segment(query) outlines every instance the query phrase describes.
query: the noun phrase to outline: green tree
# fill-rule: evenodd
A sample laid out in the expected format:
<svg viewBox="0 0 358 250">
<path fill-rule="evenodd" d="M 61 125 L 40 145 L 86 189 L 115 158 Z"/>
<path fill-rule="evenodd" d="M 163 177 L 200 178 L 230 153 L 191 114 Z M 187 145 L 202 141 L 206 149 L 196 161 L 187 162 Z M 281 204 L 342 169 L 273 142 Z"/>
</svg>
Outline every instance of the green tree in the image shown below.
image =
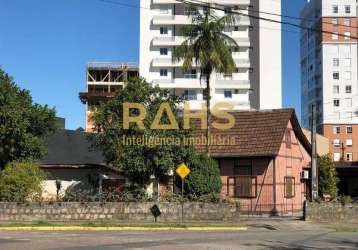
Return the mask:
<svg viewBox="0 0 358 250">
<path fill-rule="evenodd" d="M 2 70 L 0 68 L 0 154 L 0 169 L 2 169 L 7 163 L 15 160 L 30 159 L 36 160 L 42 158 L 46 152 L 45 148 L 47 136 L 55 130 L 55 111 L 46 106 L 42 106 L 38 104 L 34 104 L 29 91 L 21 89 L 15 84 L 11 77 Z"/>
<path fill-rule="evenodd" d="M 211 158 L 206 155 L 194 155 L 189 164 L 189 167 L 191 171 L 187 177 L 185 181 L 185 189 L 186 195 L 192 195 L 198 197 L 208 195 L 217 195 L 220 193 L 222 186 L 222 182 L 220 176 L 220 172 L 219 167 L 217 161 Z"/>
<path fill-rule="evenodd" d="M 318 173 L 319 179 L 319 192 L 321 197 L 324 195 L 329 194 L 332 199 L 336 198 L 338 194 L 338 187 L 337 187 L 339 180 L 337 176 L 337 173 L 334 161 L 333 161 L 331 156 L 328 154 L 321 156 L 318 159 L 319 175 Z"/>
<path fill-rule="evenodd" d="M 24 202 L 28 200 L 36 200 L 40 198 L 42 193 L 42 182 L 45 178 L 45 174 L 40 168 L 38 163 L 29 161 L 30 162 L 11 162 L 6 165 L 4 170 L 0 171 L 0 200 L 10 202 Z"/>
<path fill-rule="evenodd" d="M 209 154 L 210 120 L 211 120 L 210 109 L 210 102 L 211 98 L 210 93 L 211 88 L 210 83 L 210 78 L 213 72 L 231 74 L 235 71 L 236 67 L 232 54 L 232 48 L 238 48 L 236 41 L 223 32 L 229 26 L 234 26 L 237 21 L 237 17 L 231 13 L 220 17 L 216 15 L 208 5 L 203 14 L 202 14 L 194 8 L 192 8 L 193 21 L 191 24 L 184 26 L 181 31 L 186 40 L 179 46 L 174 49 L 173 60 L 178 61 L 183 60 L 183 69 L 188 72 L 193 66 L 193 62 L 200 67 L 200 79 L 205 78 L 206 82 L 206 88 L 205 92 L 207 108 L 207 122 L 208 126 L 207 131 L 207 153 Z"/>
<path fill-rule="evenodd" d="M 172 94 L 167 90 L 157 87 L 153 87 L 143 79 L 134 79 L 129 82 L 124 89 L 116 93 L 115 97 L 108 102 L 103 104 L 96 110 L 91 118 L 94 122 L 95 126 L 99 133 L 93 136 L 95 146 L 101 149 L 108 163 L 122 171 L 132 184 L 144 187 L 148 182 L 152 174 L 159 180 L 175 169 L 181 162 L 185 162 L 192 153 L 191 147 L 175 143 L 158 143 L 152 141 L 158 138 L 172 138 L 177 142 L 190 134 L 190 130 L 183 130 L 182 118 L 179 117 L 179 106 L 182 102 L 182 99 Z M 145 106 L 146 115 L 143 121 L 145 128 L 141 130 L 135 123 L 131 123 L 129 129 L 123 129 L 123 103 L 139 103 Z M 151 125 L 162 103 L 168 103 L 178 123 L 179 129 L 171 129 L 167 130 L 155 129 L 151 129 Z M 160 124 L 171 124 L 168 115 L 165 111 L 161 119 Z M 131 138 L 148 139 L 144 142 L 134 143 L 130 141 Z M 134 116 L 138 115 L 138 109 L 130 109 L 130 115 Z"/>
</svg>

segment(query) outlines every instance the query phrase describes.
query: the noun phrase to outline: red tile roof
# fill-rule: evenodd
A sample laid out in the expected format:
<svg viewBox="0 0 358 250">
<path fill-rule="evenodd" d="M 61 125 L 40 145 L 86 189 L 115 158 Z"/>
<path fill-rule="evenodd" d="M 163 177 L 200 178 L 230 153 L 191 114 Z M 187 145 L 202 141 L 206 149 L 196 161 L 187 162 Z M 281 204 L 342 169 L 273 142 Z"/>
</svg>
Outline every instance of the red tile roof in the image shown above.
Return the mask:
<svg viewBox="0 0 358 250">
<path fill-rule="evenodd" d="M 272 157 L 278 154 L 284 135 L 286 129 L 290 120 L 296 135 L 308 152 L 310 152 L 310 145 L 302 131 L 296 116 L 294 109 L 278 109 L 276 110 L 250 111 L 235 112 L 231 113 L 236 119 L 235 125 L 232 129 L 226 130 L 218 130 L 211 127 L 210 132 L 212 137 L 221 138 L 236 138 L 233 144 L 227 143 L 224 145 L 218 145 L 219 143 L 210 146 L 210 155 L 214 157 L 248 157 L 267 156 Z M 206 152 L 206 145 L 199 145 L 201 146 L 196 146 L 197 150 L 204 153 Z M 206 136 L 206 130 L 196 130 L 196 135 L 202 135 Z M 194 126 L 199 128 L 199 120 L 194 120 Z M 213 120 L 216 120 L 213 116 Z"/>
</svg>

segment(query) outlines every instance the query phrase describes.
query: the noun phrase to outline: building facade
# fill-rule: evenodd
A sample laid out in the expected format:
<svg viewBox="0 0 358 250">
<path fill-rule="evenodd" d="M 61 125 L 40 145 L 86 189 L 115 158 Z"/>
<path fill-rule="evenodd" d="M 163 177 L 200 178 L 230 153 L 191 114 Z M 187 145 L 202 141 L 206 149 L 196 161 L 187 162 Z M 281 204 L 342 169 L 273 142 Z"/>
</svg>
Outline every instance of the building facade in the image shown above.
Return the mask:
<svg viewBox="0 0 358 250">
<path fill-rule="evenodd" d="M 312 30 L 302 29 L 300 42 L 301 52 L 301 90 L 302 112 L 302 126 L 310 129 L 312 104 L 317 108 L 317 119 L 318 131 L 330 139 L 329 147 L 335 161 L 358 161 L 358 122 L 357 109 L 358 101 L 357 97 L 358 93 L 357 76 L 357 5 L 356 0 L 313 0 L 308 1 L 301 14 L 302 22 L 302 26 L 314 29 Z M 322 30 L 322 32 L 313 31 L 315 30 Z"/>
<path fill-rule="evenodd" d="M 117 63 L 113 62 L 109 63 L 94 63 L 88 63 L 86 70 L 86 87 L 87 91 L 79 94 L 80 99 L 82 103 L 86 104 L 86 132 L 93 132 L 94 128 L 93 123 L 90 118 L 93 111 L 100 103 L 106 101 L 113 96 L 115 92 L 122 89 L 130 78 L 138 77 L 139 73 L 138 66 L 134 64 L 130 63 Z"/>
<path fill-rule="evenodd" d="M 280 24 L 252 18 L 246 15 L 265 17 L 261 12 L 268 12 L 281 13 L 281 6 L 280 1 L 252 0 L 225 0 L 207 1 L 200 2 L 209 2 L 214 6 L 221 8 L 229 8 L 234 11 L 242 14 L 236 26 L 227 28 L 225 32 L 237 42 L 239 48 L 232 53 L 237 69 L 232 75 L 214 74 L 211 78 L 211 89 L 212 105 L 218 102 L 231 102 L 237 110 L 281 108 L 282 103 L 281 88 L 281 28 Z M 181 28 L 191 22 L 191 7 L 175 0 L 141 0 L 140 21 L 140 74 L 150 82 L 163 88 L 171 89 L 176 94 L 184 97 L 189 102 L 192 109 L 200 109 L 204 101 L 205 82 L 201 82 L 199 69 L 194 67 L 190 72 L 184 72 L 181 62 L 173 62 L 172 57 L 173 48 L 180 45 L 185 39 L 181 33 Z M 223 15 L 224 11 L 216 11 L 218 15 Z M 203 7 L 198 9 L 203 12 Z M 274 18 L 280 20 L 279 16 Z"/>
<path fill-rule="evenodd" d="M 275 110 L 243 111 L 230 113 L 235 117 L 235 126 L 229 130 L 219 130 L 212 128 L 211 133 L 218 138 L 235 138 L 236 142 L 232 145 L 222 145 L 216 144 L 210 146 L 210 156 L 217 159 L 220 169 L 222 185 L 221 196 L 233 199 L 239 199 L 241 211 L 254 214 L 269 213 L 277 213 L 281 215 L 290 214 L 298 214 L 303 211 L 304 201 L 310 197 L 310 164 L 311 160 L 310 153 L 311 149 L 310 144 L 302 130 L 293 109 L 279 109 Z M 196 145 L 197 150 L 206 153 L 206 145 Z M 205 130 L 200 132 L 205 135 Z"/>
</svg>

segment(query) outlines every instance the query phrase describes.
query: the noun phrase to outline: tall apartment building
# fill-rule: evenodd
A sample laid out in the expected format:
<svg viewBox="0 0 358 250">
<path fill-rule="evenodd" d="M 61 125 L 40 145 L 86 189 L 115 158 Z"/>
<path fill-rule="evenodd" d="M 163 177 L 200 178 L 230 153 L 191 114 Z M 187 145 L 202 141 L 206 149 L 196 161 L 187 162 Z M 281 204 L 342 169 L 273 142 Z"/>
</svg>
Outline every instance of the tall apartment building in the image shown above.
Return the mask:
<svg viewBox="0 0 358 250">
<path fill-rule="evenodd" d="M 125 85 L 127 81 L 131 78 L 138 77 L 139 73 L 138 66 L 134 64 L 130 63 L 117 63 L 113 62 L 109 63 L 97 63 L 88 63 L 86 70 L 86 86 L 87 92 L 83 92 L 79 93 L 80 100 L 86 105 L 86 132 L 93 132 L 93 123 L 90 118 L 93 111 L 102 101 L 102 103 L 113 97 L 114 92 L 121 90 Z"/>
<path fill-rule="evenodd" d="M 310 128 L 312 103 L 316 105 L 318 114 L 317 119 L 318 129 L 322 134 L 330 139 L 330 151 L 333 155 L 335 161 L 345 160 L 346 161 L 358 161 L 358 115 L 357 111 L 358 101 L 357 66 L 357 25 L 357 4 L 356 0 L 313 0 L 308 1 L 301 14 L 303 26 L 326 31 L 328 33 L 311 31 L 302 28 L 300 41 L 301 45 L 301 90 L 302 112 L 302 123 L 303 127 Z"/>
<path fill-rule="evenodd" d="M 235 39 L 240 48 L 232 53 L 238 69 L 231 75 L 215 74 L 211 79 L 211 87 L 212 105 L 218 102 L 229 102 L 235 105 L 235 109 L 239 110 L 258 109 L 268 109 L 281 108 L 282 103 L 281 84 L 281 25 L 241 15 L 239 22 L 233 27 L 227 27 L 226 34 Z M 140 0 L 140 74 L 150 82 L 163 88 L 171 89 L 176 94 L 184 97 L 189 102 L 192 109 L 199 109 L 204 101 L 203 92 L 206 86 L 205 82 L 200 83 L 200 73 L 198 68 L 194 68 L 189 72 L 184 71 L 180 62 L 172 62 L 172 50 L 186 39 L 182 36 L 181 28 L 191 22 L 190 11 L 192 10 L 189 6 L 174 0 Z M 201 2 L 217 3 L 235 11 L 260 17 L 266 17 L 261 12 L 281 13 L 281 1 L 255 0 L 202 0 Z M 266 16 L 279 21 L 280 17 Z M 225 11 L 217 11 L 217 15 L 223 15 Z"/>
</svg>

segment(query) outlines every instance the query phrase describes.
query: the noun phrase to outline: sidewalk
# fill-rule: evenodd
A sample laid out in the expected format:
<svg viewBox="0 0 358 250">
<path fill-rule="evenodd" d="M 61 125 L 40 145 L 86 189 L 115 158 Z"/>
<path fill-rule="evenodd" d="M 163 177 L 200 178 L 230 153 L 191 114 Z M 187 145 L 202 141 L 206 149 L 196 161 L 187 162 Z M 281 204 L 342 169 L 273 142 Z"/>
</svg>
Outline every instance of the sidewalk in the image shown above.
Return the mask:
<svg viewBox="0 0 358 250">
<path fill-rule="evenodd" d="M 246 218 L 237 223 L 221 222 L 199 223 L 133 223 L 82 223 L 84 224 L 52 223 L 42 222 L 31 224 L 0 224 L 0 230 L 21 230 L 62 231 L 66 230 L 73 231 L 155 231 L 179 230 L 192 231 L 292 231 L 322 231 L 353 232 L 358 231 L 358 224 L 346 223 L 320 223 L 300 220 L 293 218 L 279 218 Z"/>
</svg>

